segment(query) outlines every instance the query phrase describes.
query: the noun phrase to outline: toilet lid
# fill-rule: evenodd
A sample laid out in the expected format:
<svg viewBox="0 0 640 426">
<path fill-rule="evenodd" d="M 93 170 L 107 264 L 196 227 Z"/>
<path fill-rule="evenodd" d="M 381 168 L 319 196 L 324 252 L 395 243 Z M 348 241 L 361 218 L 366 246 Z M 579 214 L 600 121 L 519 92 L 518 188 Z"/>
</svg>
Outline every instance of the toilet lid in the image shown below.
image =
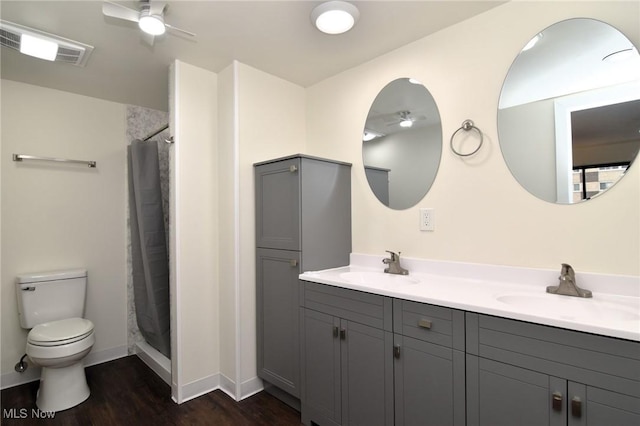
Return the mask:
<svg viewBox="0 0 640 426">
<path fill-rule="evenodd" d="M 33 344 L 46 346 L 59 345 L 70 343 L 80 340 L 92 333 L 95 325 L 89 320 L 81 318 L 71 318 L 68 319 L 53 321 L 37 325 L 28 333 L 28 342 Z"/>
</svg>

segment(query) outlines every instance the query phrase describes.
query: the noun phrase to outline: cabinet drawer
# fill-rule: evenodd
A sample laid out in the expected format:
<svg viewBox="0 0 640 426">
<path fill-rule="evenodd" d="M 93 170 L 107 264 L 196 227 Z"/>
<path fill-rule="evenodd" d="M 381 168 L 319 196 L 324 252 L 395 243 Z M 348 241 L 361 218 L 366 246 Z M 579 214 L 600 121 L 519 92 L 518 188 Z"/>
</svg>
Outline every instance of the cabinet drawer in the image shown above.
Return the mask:
<svg viewBox="0 0 640 426">
<path fill-rule="evenodd" d="M 394 332 L 402 335 L 456 349 L 460 350 L 464 350 L 464 312 L 453 309 L 421 303 L 397 299 L 394 299 Z"/>
<path fill-rule="evenodd" d="M 547 326 L 489 316 L 467 313 L 467 351 L 472 354 L 556 376 L 633 396 L 640 397 L 640 343 L 631 341 L 595 335 Z"/>
<path fill-rule="evenodd" d="M 388 331 L 392 331 L 392 303 L 391 298 L 358 291 L 304 281 L 300 281 L 302 287 L 301 298 L 301 305 L 307 308 L 342 318 Z"/>
</svg>

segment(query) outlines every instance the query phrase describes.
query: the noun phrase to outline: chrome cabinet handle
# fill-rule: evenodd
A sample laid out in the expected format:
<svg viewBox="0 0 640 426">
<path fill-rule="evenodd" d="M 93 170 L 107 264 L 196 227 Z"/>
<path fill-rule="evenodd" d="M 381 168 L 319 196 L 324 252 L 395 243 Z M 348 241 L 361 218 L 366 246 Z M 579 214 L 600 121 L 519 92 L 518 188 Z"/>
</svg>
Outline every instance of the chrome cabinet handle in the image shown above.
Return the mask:
<svg viewBox="0 0 640 426">
<path fill-rule="evenodd" d="M 340 332 L 340 338 L 341 340 L 345 340 L 346 338 L 346 331 L 345 329 L 341 329 Z"/>
<path fill-rule="evenodd" d="M 32 292 L 36 290 L 37 289 L 33 286 L 28 286 L 30 287 L 24 287 L 20 289 L 23 291 L 30 291 Z"/>
<path fill-rule="evenodd" d="M 423 318 L 423 319 L 418 320 L 418 326 L 422 328 L 429 329 L 431 329 L 432 325 L 432 321 L 428 320 Z"/>
<path fill-rule="evenodd" d="M 333 329 L 333 337 L 336 338 L 338 337 L 339 333 L 339 328 L 338 326 L 334 326 Z"/>
<path fill-rule="evenodd" d="M 295 259 L 291 259 L 289 262 L 291 267 L 294 267 L 298 265 L 298 261 Z"/>
<path fill-rule="evenodd" d="M 582 413 L 582 402 L 580 398 L 576 396 L 572 398 L 571 404 L 571 408 L 572 416 L 578 418 L 580 418 Z"/>
<path fill-rule="evenodd" d="M 298 167 L 294 165 L 292 165 L 289 167 L 289 171 L 292 173 L 296 172 L 297 170 L 298 172 Z"/>
<path fill-rule="evenodd" d="M 563 397 L 561 393 L 559 392 L 554 392 L 552 395 L 552 407 L 554 411 L 562 411 L 562 405 Z"/>
</svg>

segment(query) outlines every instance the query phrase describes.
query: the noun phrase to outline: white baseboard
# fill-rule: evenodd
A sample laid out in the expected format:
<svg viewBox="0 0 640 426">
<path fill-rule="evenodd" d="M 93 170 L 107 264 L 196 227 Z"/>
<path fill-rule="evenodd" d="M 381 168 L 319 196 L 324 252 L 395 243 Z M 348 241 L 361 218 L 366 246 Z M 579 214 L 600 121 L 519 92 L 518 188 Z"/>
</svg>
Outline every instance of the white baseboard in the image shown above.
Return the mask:
<svg viewBox="0 0 640 426">
<path fill-rule="evenodd" d="M 116 347 L 107 349 L 97 352 L 90 352 L 84 360 L 85 367 L 99 364 L 121 358 L 128 356 L 128 350 L 126 345 Z"/>
<path fill-rule="evenodd" d="M 178 403 L 183 403 L 220 388 L 220 374 L 215 374 L 208 376 L 190 383 L 183 385 L 180 393 L 182 397 Z"/>
<path fill-rule="evenodd" d="M 243 382 L 240 387 L 240 400 L 247 398 L 256 394 L 264 389 L 264 388 L 261 378 L 260 380 L 257 376 Z"/>
<path fill-rule="evenodd" d="M 224 375 L 220 373 L 220 389 L 230 397 L 235 400 L 237 400 L 236 397 L 236 383 Z"/>
<path fill-rule="evenodd" d="M 242 383 L 240 387 L 241 392 L 238 399 L 237 394 L 237 384 L 224 375 L 219 373 L 204 378 L 182 386 L 181 393 L 181 402 L 173 398 L 176 403 L 183 403 L 208 393 L 219 389 L 235 400 L 239 401 L 255 394 L 263 390 L 263 385 L 261 380 L 257 376 Z"/>
<path fill-rule="evenodd" d="M 22 373 L 14 372 L 5 373 L 0 376 L 0 389 L 12 387 L 39 380 L 41 371 L 41 367 L 36 367 L 30 364 L 27 370 Z M 127 356 L 127 346 L 120 346 L 96 352 L 90 352 L 84 360 L 84 365 L 89 366 L 99 364 Z"/>
</svg>

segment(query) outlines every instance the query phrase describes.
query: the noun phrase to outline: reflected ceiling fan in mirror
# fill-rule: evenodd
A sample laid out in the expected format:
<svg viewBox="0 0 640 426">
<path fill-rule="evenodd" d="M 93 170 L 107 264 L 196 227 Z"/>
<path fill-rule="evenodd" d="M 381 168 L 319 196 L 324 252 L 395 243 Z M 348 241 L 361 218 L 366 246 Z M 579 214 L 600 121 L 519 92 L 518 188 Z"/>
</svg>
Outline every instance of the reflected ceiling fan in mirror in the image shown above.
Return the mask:
<svg viewBox="0 0 640 426">
<path fill-rule="evenodd" d="M 415 124 L 420 121 L 426 120 L 426 116 L 418 112 L 413 112 L 409 110 L 403 110 L 392 113 L 374 114 L 368 118 L 366 127 L 371 130 L 386 134 L 394 133 L 398 131 L 412 127 Z M 397 127 L 399 124 L 400 128 Z"/>
<path fill-rule="evenodd" d="M 149 44 L 153 44 L 154 37 L 164 34 L 167 29 L 185 34 L 193 37 L 197 34 L 165 23 L 164 18 L 164 14 L 167 4 L 166 2 L 159 1 L 141 0 L 139 10 L 132 9 L 120 4 L 108 1 L 103 1 L 102 12 L 106 16 L 133 22 L 137 22 L 145 37 L 145 39 Z"/>
<path fill-rule="evenodd" d="M 415 122 L 426 119 L 426 117 L 422 115 L 415 115 L 408 111 L 400 111 L 395 114 L 397 118 L 389 123 L 389 125 L 394 125 L 398 124 L 400 127 L 407 128 L 412 127 Z"/>
</svg>

